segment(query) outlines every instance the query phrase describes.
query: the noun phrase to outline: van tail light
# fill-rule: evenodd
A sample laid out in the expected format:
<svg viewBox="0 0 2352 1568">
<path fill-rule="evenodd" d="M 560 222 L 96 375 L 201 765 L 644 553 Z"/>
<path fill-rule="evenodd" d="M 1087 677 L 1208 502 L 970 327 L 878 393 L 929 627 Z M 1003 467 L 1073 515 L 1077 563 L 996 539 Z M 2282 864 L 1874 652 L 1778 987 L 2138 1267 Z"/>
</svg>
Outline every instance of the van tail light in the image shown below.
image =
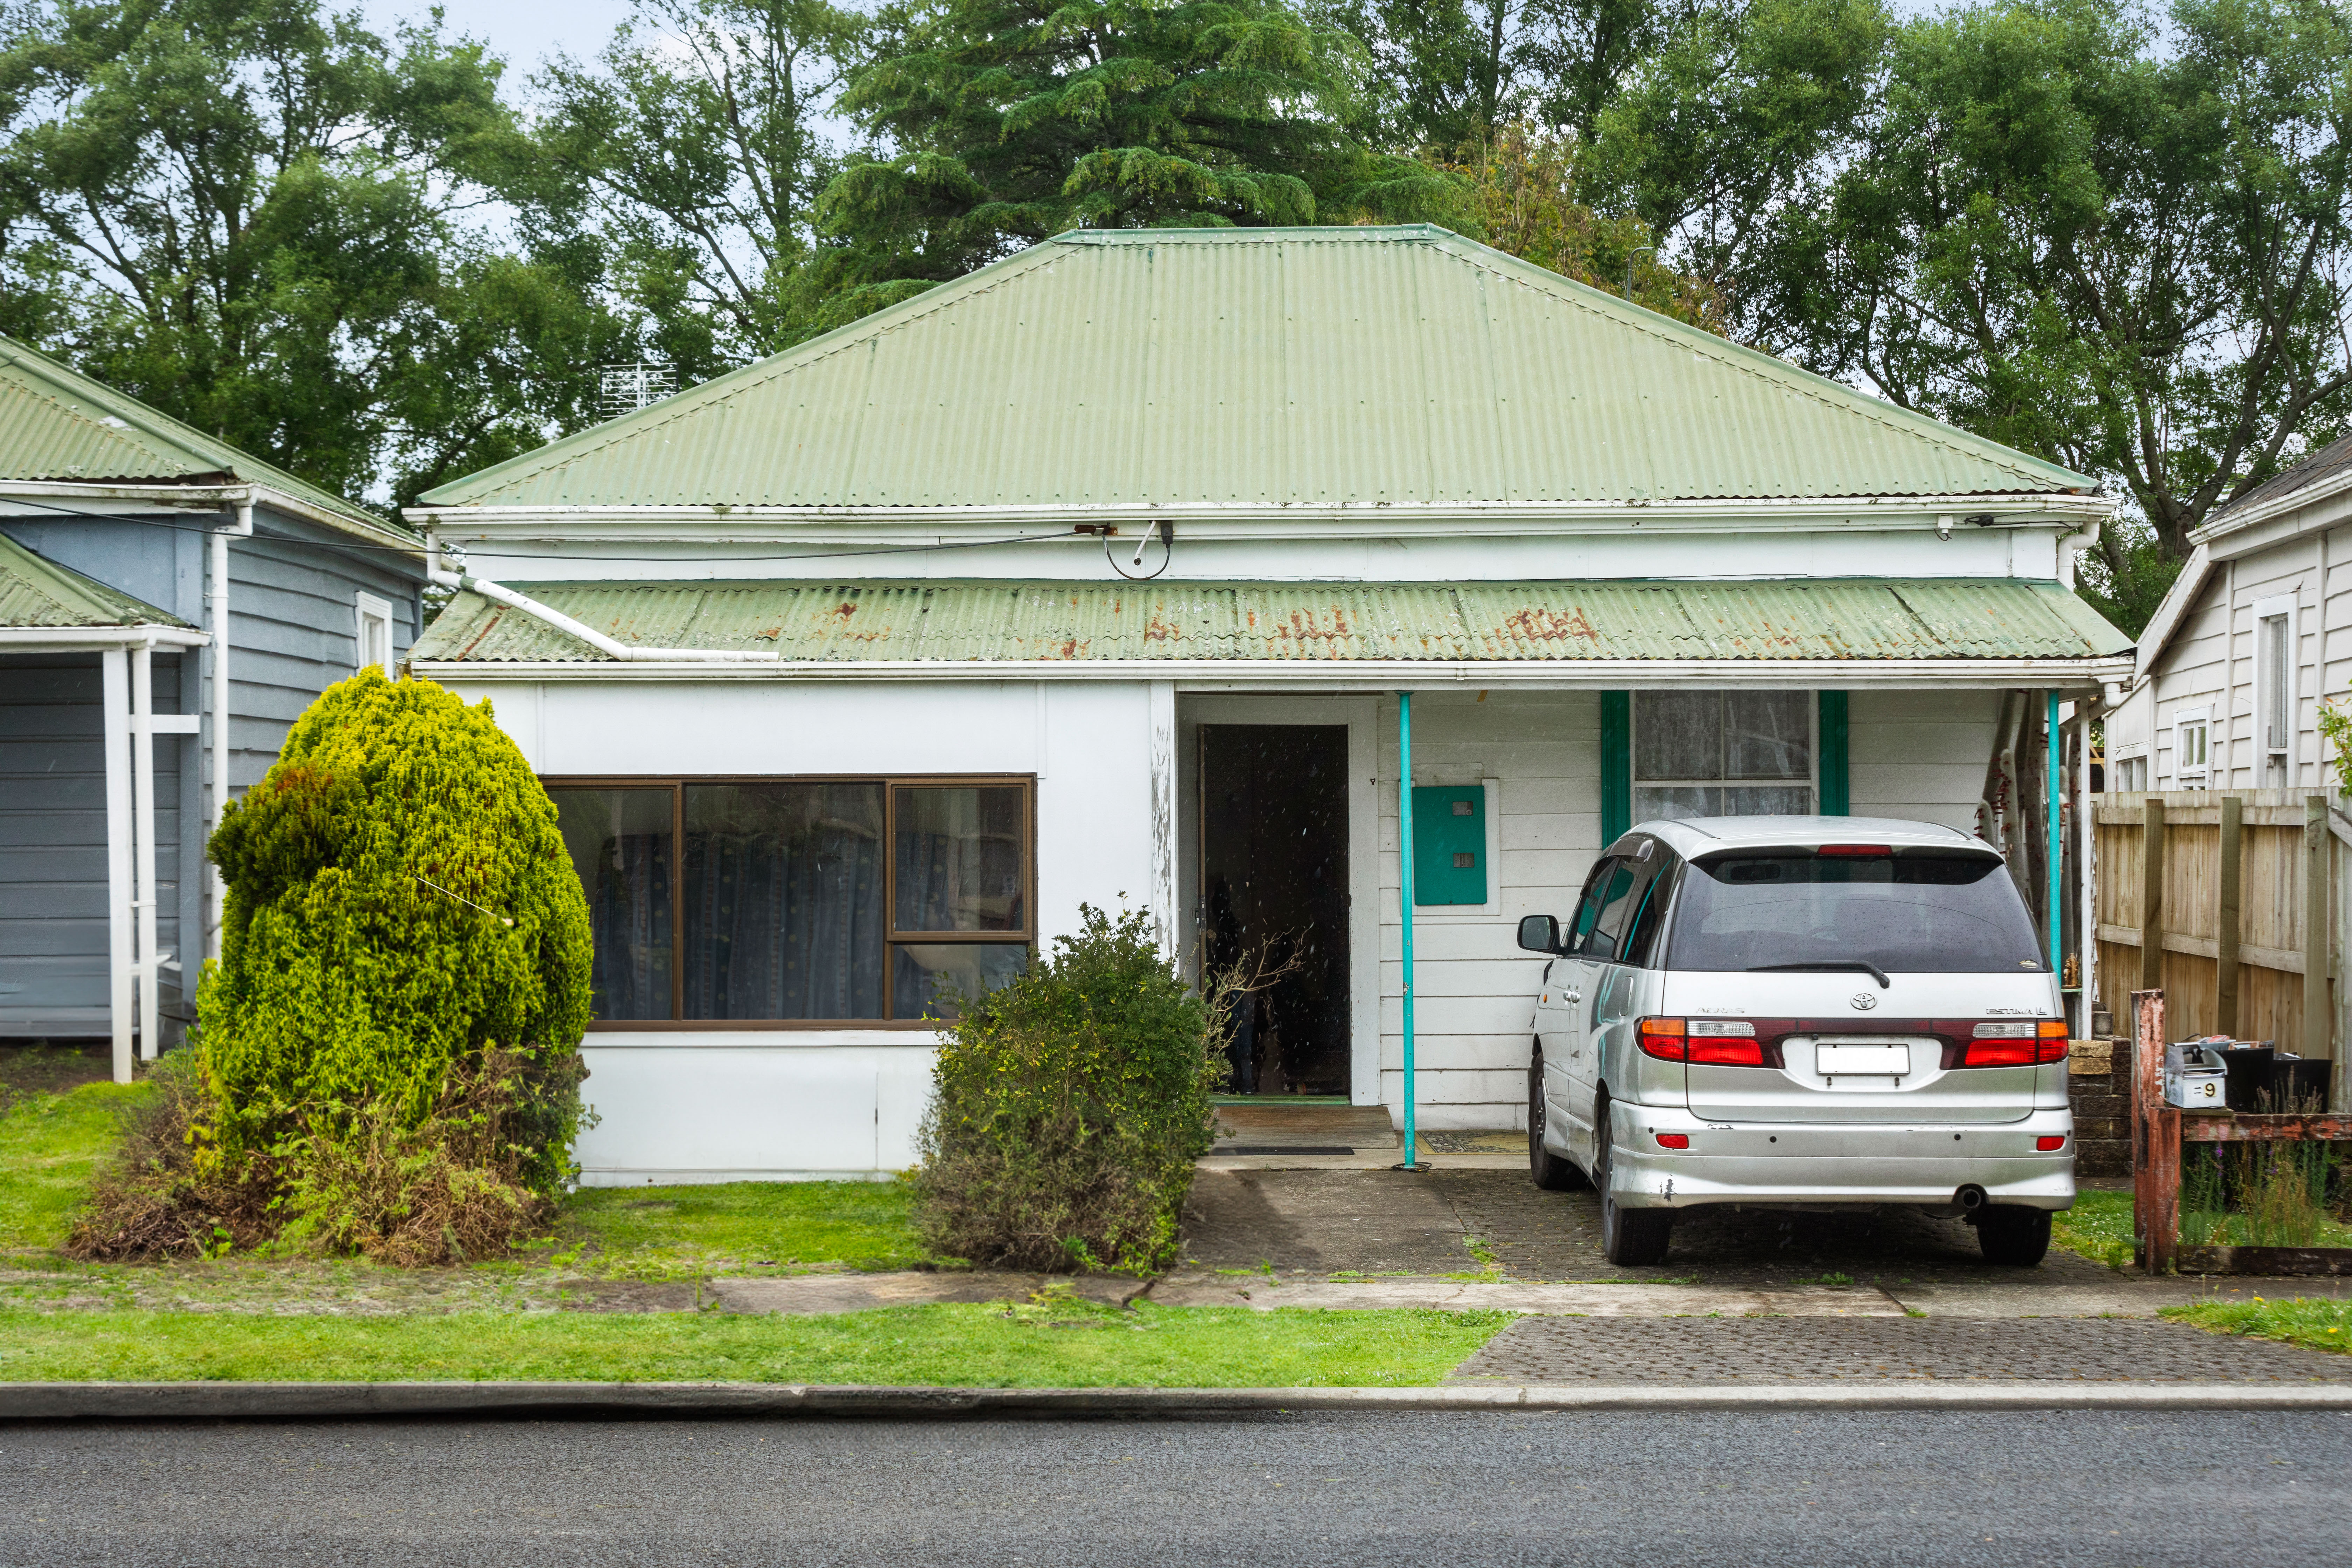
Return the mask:
<svg viewBox="0 0 2352 1568">
<path fill-rule="evenodd" d="M 2066 1141 L 2065 1135 L 2042 1135 L 2037 1137 L 2036 1147 L 2038 1152 L 2057 1152 L 2064 1147 Z"/>
<path fill-rule="evenodd" d="M 1690 1139 L 1688 1134 L 1681 1133 L 1662 1133 L 1655 1134 L 1657 1143 L 1663 1148 L 1670 1150 L 1687 1150 L 1690 1146 Z"/>
<path fill-rule="evenodd" d="M 1969 1068 L 2037 1066 L 2065 1060 L 2070 1047 L 2067 1026 L 2063 1020 L 2019 1021 L 1992 1020 L 1977 1023 L 1959 1066 Z"/>
<path fill-rule="evenodd" d="M 1894 852 L 1891 846 L 1865 844 L 1832 844 L 1816 847 L 1815 853 L 1817 857 L 1856 858 L 1892 858 Z"/>
<path fill-rule="evenodd" d="M 1658 1059 L 1698 1064 L 1760 1067 L 1764 1065 L 1763 1042 L 1758 1038 L 1754 1025 L 1748 1021 L 1667 1018 L 1643 1018 L 1636 1028 L 1642 1052 Z"/>
</svg>

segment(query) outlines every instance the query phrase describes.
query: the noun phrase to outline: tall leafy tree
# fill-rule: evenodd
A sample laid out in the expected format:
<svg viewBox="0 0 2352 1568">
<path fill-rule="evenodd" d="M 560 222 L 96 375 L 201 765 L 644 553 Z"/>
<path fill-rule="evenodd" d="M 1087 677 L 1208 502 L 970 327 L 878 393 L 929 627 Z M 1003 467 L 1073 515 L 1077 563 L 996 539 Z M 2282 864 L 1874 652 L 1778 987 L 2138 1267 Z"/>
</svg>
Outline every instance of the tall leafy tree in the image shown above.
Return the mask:
<svg viewBox="0 0 2352 1568">
<path fill-rule="evenodd" d="M 2352 420 L 2352 30 L 2343 5 L 2326 0 L 2176 0 L 2166 26 L 2116 0 L 2003 0 L 1910 23 L 1899 31 L 1860 150 L 1817 210 L 1788 214 L 1776 261 L 1755 267 L 1750 300 L 1761 320 L 1818 369 L 1865 378 L 1886 395 L 2120 484 L 2161 556 L 2177 561 L 2210 511 Z M 2120 604 L 2144 599 L 2150 576 L 2129 526 L 2111 533 L 2103 579 Z"/>
<path fill-rule="evenodd" d="M 583 301 L 562 258 L 517 256 L 493 244 L 474 216 L 522 163 L 513 116 L 498 94 L 499 65 L 477 44 L 444 37 L 437 22 L 385 38 L 310 0 L 36 0 L 0 18 L 0 321 L 137 396 L 334 489 L 402 496 L 433 475 L 505 457 L 580 415 L 610 322 Z"/>
<path fill-rule="evenodd" d="M 820 0 L 642 0 L 593 66 L 560 56 L 537 79 L 545 103 L 538 132 L 549 166 L 542 209 L 552 226 L 596 235 L 604 247 L 609 286 L 644 317 L 654 350 L 692 377 L 806 336 L 824 301 L 809 273 L 824 242 L 812 225 L 814 203 L 845 160 L 839 124 L 829 120 L 847 70 L 862 58 L 871 23 L 863 12 Z"/>
<path fill-rule="evenodd" d="M 1305 224 L 1362 216 L 1469 220 L 1458 180 L 1412 159 L 1372 152 L 1355 135 L 1362 53 L 1354 40 L 1273 0 L 911 0 L 885 11 L 874 56 L 853 74 L 842 105 L 890 153 L 852 163 L 825 193 L 821 216 L 833 231 L 854 241 L 841 278 L 870 303 L 896 297 L 1070 227 Z"/>
<path fill-rule="evenodd" d="M 1455 153 L 1519 123 L 1586 143 L 1640 66 L 1685 30 L 1708 19 L 1736 24 L 1743 8 L 1738 0 L 1321 0 L 1317 14 L 1363 41 L 1368 54 L 1368 126 L 1383 145 Z"/>
</svg>

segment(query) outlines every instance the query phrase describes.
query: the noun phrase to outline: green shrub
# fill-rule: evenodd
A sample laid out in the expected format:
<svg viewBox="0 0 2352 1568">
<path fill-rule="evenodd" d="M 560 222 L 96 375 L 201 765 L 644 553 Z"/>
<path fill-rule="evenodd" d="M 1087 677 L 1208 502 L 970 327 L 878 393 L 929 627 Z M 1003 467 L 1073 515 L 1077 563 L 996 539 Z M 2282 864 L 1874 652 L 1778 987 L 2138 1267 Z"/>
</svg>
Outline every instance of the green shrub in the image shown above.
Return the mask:
<svg viewBox="0 0 2352 1568">
<path fill-rule="evenodd" d="M 915 1178 L 917 1226 L 934 1251 L 999 1267 L 1152 1272 L 1173 1259 L 1193 1162 L 1213 1139 L 1209 1097 L 1225 1071 L 1219 1051 L 1223 1007 L 1195 994 L 1160 953 L 1142 914 L 1111 917 L 1083 905 L 1080 932 L 1056 940 L 1054 954 L 1002 988 L 970 1003 L 945 1035 L 935 1069 L 935 1096 L 921 1132 L 922 1163 Z"/>
<path fill-rule="evenodd" d="M 579 1043 L 588 1015 L 592 943 L 585 902 L 546 794 L 489 712 L 425 681 L 392 682 L 372 669 L 326 690 L 294 726 L 268 777 L 228 810 L 208 847 L 227 885 L 222 961 L 206 966 L 198 994 L 201 1103 L 179 1099 L 180 1150 L 157 1146 L 117 1171 L 77 1247 L 120 1256 L 149 1250 L 199 1220 L 244 1246 L 259 1231 L 410 1262 L 479 1254 L 491 1237 L 536 1226 L 572 1172 L 570 1148 L 581 1121 Z M 250 1212 L 256 1192 L 268 1191 L 267 1217 Z M 142 1193 L 166 1212 L 141 1213 Z"/>
</svg>

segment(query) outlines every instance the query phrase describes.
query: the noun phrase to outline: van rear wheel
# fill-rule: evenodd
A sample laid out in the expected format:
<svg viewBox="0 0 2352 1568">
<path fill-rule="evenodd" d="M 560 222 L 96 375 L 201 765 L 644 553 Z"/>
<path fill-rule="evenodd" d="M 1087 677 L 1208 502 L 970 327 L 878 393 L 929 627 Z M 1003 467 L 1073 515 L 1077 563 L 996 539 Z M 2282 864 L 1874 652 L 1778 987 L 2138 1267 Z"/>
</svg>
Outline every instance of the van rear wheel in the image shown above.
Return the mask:
<svg viewBox="0 0 2352 1568">
<path fill-rule="evenodd" d="M 1596 1138 L 1599 1147 L 1593 1180 L 1601 1199 L 1603 1249 L 1609 1262 L 1622 1266 L 1645 1266 L 1664 1262 L 1668 1251 L 1674 1215 L 1671 1210 L 1634 1209 L 1621 1206 L 1612 1188 L 1613 1131 L 1612 1111 L 1605 1098 L 1596 1106 Z"/>
<path fill-rule="evenodd" d="M 1529 1074 L 1528 1120 L 1529 1168 L 1532 1183 L 1540 1189 L 1549 1191 L 1570 1190 L 1581 1184 L 1582 1174 L 1572 1163 L 1552 1152 L 1544 1142 L 1548 1116 L 1540 1052 L 1532 1055 Z"/>
<path fill-rule="evenodd" d="M 1990 1205 L 1981 1210 L 1976 1221 L 1979 1248 L 1988 1263 L 2031 1268 L 2042 1262 L 2051 1243 L 2052 1217 L 2050 1211 L 2016 1205 Z"/>
</svg>

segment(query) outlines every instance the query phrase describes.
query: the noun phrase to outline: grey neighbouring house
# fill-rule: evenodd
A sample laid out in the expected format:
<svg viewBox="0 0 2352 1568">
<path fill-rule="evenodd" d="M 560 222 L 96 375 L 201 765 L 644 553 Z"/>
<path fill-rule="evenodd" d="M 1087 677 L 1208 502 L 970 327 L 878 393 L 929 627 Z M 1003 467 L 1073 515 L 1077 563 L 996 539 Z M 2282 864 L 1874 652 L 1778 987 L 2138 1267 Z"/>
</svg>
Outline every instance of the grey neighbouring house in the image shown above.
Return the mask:
<svg viewBox="0 0 2352 1568">
<path fill-rule="evenodd" d="M 415 534 L 0 336 L 0 1037 L 111 1038 L 116 1079 L 177 1040 L 194 1016 L 194 975 L 218 944 L 219 889 L 204 859 L 204 841 L 229 797 L 262 778 L 292 721 L 328 686 L 373 663 L 391 671 L 418 632 L 425 564 Z"/>
</svg>

